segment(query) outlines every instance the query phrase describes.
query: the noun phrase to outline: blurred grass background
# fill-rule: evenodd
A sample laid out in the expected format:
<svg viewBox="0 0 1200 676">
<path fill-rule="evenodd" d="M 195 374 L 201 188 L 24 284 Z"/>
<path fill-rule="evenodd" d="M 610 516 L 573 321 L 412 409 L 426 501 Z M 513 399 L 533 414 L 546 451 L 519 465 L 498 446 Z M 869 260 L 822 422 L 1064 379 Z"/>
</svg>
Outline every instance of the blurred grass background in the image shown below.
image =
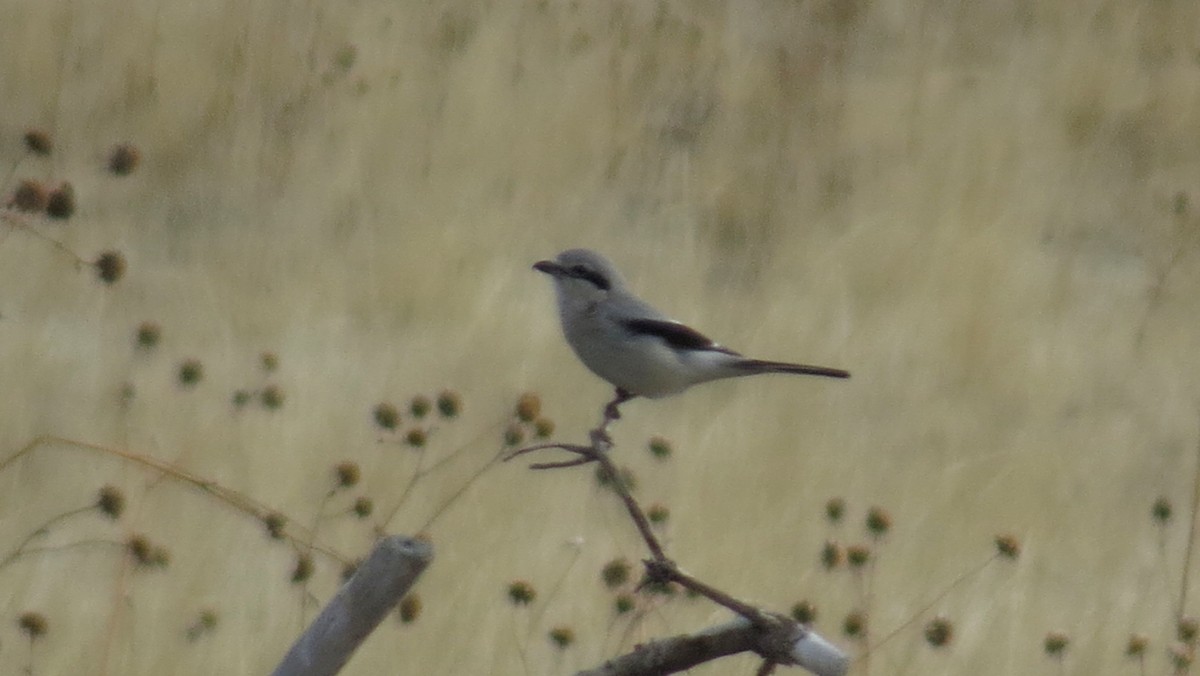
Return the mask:
<svg viewBox="0 0 1200 676">
<path fill-rule="evenodd" d="M 934 606 L 957 627 L 948 649 L 929 650 L 916 623 L 871 654 L 871 673 L 1139 673 L 1122 651 L 1131 631 L 1151 636 L 1150 663 L 1164 671 L 1179 593 L 1186 518 L 1158 533 L 1149 515 L 1156 497 L 1189 504 L 1199 431 L 1200 233 L 1200 6 L 1190 0 L 967 3 L 845 0 L 724 2 L 150 2 L 0 2 L 0 155 L 17 179 L 70 180 L 79 205 L 69 222 L 32 219 L 32 226 L 86 258 L 113 248 L 129 261 L 126 277 L 108 286 L 48 243 L 6 222 L 0 237 L 0 445 L 6 456 L 40 434 L 59 434 L 171 461 L 305 521 L 313 519 L 339 460 L 361 463 L 366 494 L 394 498 L 414 467 L 411 452 L 372 426 L 373 405 L 453 388 L 466 402 L 461 420 L 437 425 L 429 453 L 466 449 L 447 469 L 426 478 L 388 530 L 416 530 L 493 454 L 519 392 L 538 391 L 563 440 L 581 439 L 610 392 L 576 362 L 559 335 L 549 284 L 528 266 L 571 245 L 604 250 L 649 300 L 747 354 L 848 367 L 849 383 L 780 378 L 714 384 L 669 400 L 630 403 L 615 431 L 618 455 L 638 473 L 642 498 L 671 507 L 670 552 L 691 573 L 733 594 L 783 611 L 801 597 L 818 605 L 817 628 L 848 648 L 840 618 L 861 604 L 853 578 L 820 570 L 823 540 L 864 541 L 859 523 L 868 505 L 885 506 L 896 522 L 876 561 L 870 622 L 875 639 L 906 621 L 950 582 L 988 557 L 996 532 L 1017 533 L 1026 549 L 1015 565 L 990 566 Z M 265 538 L 261 525 L 190 491 L 100 455 L 51 444 L 0 473 L 0 543 L 16 543 L 51 515 L 88 503 L 104 482 L 127 489 L 131 511 L 115 527 L 96 517 L 46 535 L 50 544 L 144 532 L 172 552 L 167 570 L 139 573 L 111 549 L 83 549 L 27 558 L 0 571 L 0 672 L 16 673 L 32 659 L 15 621 L 23 610 L 44 612 L 51 630 L 32 647 L 36 673 L 265 673 L 312 614 L 289 581 L 295 552 Z M 388 625 L 356 656 L 347 673 L 568 673 L 651 637 L 700 628 L 725 616 L 703 601 L 675 601 L 634 627 L 614 616 L 597 574 L 604 560 L 642 554 L 617 506 L 585 470 L 538 474 L 505 464 L 489 470 L 429 528 L 438 556 L 418 586 L 425 612 L 413 626 Z M 231 405 L 233 391 L 272 382 L 287 395 L 280 410 Z M 142 164 L 127 178 L 103 171 L 109 148 L 126 141 L 141 150 Z M 368 529 L 327 527 L 322 538 L 357 556 L 369 546 Z M 529 579 L 543 594 L 533 608 L 513 609 L 503 593 L 511 579 Z M 56 148 L 48 158 L 26 156 L 20 137 L 31 126 L 50 131 Z M 336 589 L 338 569 L 321 559 L 309 591 L 324 600 Z M 1072 637 L 1061 665 L 1042 654 L 1042 637 L 1053 629 Z M 834 530 L 821 517 L 829 496 L 848 500 L 850 524 Z M 189 642 L 184 632 L 204 607 L 221 618 L 211 635 Z M 674 460 L 657 464 L 643 449 L 652 434 L 674 442 Z M 145 320 L 162 327 L 160 346 L 138 351 L 133 334 Z M 175 375 L 184 358 L 203 362 L 204 380 L 185 389 Z M 554 625 L 572 626 L 579 642 L 560 652 L 544 636 Z M 751 673 L 753 661 L 742 657 L 696 673 Z M 264 374 L 261 352 L 278 354 L 279 370 Z"/>
</svg>

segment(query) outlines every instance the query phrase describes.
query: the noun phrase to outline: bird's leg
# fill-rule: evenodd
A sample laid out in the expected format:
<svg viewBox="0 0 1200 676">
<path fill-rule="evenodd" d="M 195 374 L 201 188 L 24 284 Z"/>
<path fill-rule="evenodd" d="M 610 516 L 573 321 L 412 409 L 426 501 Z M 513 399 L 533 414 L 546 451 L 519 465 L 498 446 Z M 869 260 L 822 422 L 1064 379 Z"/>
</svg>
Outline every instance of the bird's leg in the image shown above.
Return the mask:
<svg viewBox="0 0 1200 676">
<path fill-rule="evenodd" d="M 619 406 L 637 396 L 619 387 L 615 389 L 615 398 L 607 404 L 604 410 L 605 419 L 604 424 L 605 427 L 610 422 L 620 419 Z"/>
<path fill-rule="evenodd" d="M 614 399 L 607 404 L 604 409 L 604 417 L 600 425 L 591 432 L 591 440 L 594 446 L 602 450 L 606 450 L 612 446 L 612 441 L 607 431 L 609 425 L 620 418 L 619 406 L 637 396 L 621 388 L 616 388 Z"/>
</svg>

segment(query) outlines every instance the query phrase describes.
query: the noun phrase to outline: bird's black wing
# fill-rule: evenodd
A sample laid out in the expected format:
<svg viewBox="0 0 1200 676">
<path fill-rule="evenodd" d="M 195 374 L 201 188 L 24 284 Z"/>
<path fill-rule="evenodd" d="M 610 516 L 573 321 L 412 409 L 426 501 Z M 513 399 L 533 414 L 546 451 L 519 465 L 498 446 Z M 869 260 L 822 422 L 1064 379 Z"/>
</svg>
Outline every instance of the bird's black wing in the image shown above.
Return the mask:
<svg viewBox="0 0 1200 676">
<path fill-rule="evenodd" d="M 733 355 L 737 353 L 716 343 L 709 338 L 694 329 L 675 321 L 643 318 L 626 319 L 621 324 L 635 336 L 651 336 L 661 339 L 673 348 L 682 350 L 715 351 Z"/>
</svg>

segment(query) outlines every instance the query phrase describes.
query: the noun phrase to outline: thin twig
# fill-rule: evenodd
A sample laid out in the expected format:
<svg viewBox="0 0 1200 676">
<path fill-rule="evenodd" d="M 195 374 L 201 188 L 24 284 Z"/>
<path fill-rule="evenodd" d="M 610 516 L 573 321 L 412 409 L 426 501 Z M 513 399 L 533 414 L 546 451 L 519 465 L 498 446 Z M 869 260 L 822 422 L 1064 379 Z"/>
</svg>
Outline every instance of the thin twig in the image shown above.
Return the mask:
<svg viewBox="0 0 1200 676">
<path fill-rule="evenodd" d="M 502 450 L 490 459 L 487 463 L 480 467 L 443 502 L 434 512 L 418 532 L 425 532 L 455 503 L 489 470 L 505 458 Z"/>
<path fill-rule="evenodd" d="M 22 556 L 26 546 L 35 539 L 47 534 L 54 525 L 73 516 L 91 511 L 96 508 L 95 504 L 70 510 L 52 517 L 40 526 L 29 533 L 0 563 L 0 568 L 4 568 L 9 564 Z"/>
<path fill-rule="evenodd" d="M 413 493 L 418 481 L 440 469 L 459 457 L 464 452 L 474 447 L 487 435 L 492 433 L 502 425 L 504 421 L 490 428 L 485 429 L 477 436 L 426 467 L 421 467 L 425 456 L 424 449 L 422 449 L 417 469 L 411 477 L 394 506 L 387 513 L 387 517 L 382 521 L 381 530 L 387 528 L 392 521 L 406 503 Z"/>
<path fill-rule="evenodd" d="M 7 186 L 24 160 L 29 157 L 31 153 L 28 151 L 17 157 L 4 179 L 0 184 L 0 188 Z"/>
<path fill-rule="evenodd" d="M 387 516 L 382 523 L 381 528 L 386 528 L 391 521 L 407 501 L 414 489 L 419 479 L 424 476 L 423 469 L 423 465 L 426 454 L 424 446 L 417 451 L 417 466 L 401 493 L 394 507 L 389 511 Z"/>
<path fill-rule="evenodd" d="M 0 474 L 18 460 L 44 446 L 60 445 L 110 456 L 162 473 L 213 497 L 238 511 L 248 514 L 261 521 L 278 512 L 240 492 L 227 488 L 212 480 L 204 478 L 189 471 L 157 458 L 117 448 L 55 435 L 39 435 L 0 461 Z M 303 526 L 294 525 L 294 520 L 289 520 L 283 537 L 296 546 L 306 545 L 313 539 Z M 329 547 L 313 543 L 311 550 L 344 564 L 350 563 L 350 559 Z"/>
<path fill-rule="evenodd" d="M 96 539 L 89 539 L 58 545 L 35 547 L 23 550 L 16 554 L 14 561 L 21 558 L 38 554 L 57 553 L 73 549 L 97 546 L 125 548 L 129 545 L 125 543 L 110 540 Z"/>
<path fill-rule="evenodd" d="M 85 259 L 60 241 L 41 232 L 18 216 L 4 213 L 0 219 L 10 224 L 14 229 L 28 234 L 47 243 L 71 259 L 77 270 L 85 266 L 94 263 Z"/>
<path fill-rule="evenodd" d="M 1185 553 L 1181 574 L 1181 582 L 1177 608 L 1176 620 L 1185 616 L 1189 589 L 1190 569 L 1196 535 L 1197 522 L 1200 511 L 1200 441 L 1197 441 L 1197 463 L 1194 470 L 1193 483 L 1193 494 Z"/>
<path fill-rule="evenodd" d="M 864 654 L 865 655 L 878 649 L 914 623 L 943 599 L 952 591 L 968 580 L 981 572 L 1001 555 L 994 554 L 975 567 L 966 571 L 961 574 L 906 620 L 892 630 L 876 643 L 868 647 Z"/>
</svg>

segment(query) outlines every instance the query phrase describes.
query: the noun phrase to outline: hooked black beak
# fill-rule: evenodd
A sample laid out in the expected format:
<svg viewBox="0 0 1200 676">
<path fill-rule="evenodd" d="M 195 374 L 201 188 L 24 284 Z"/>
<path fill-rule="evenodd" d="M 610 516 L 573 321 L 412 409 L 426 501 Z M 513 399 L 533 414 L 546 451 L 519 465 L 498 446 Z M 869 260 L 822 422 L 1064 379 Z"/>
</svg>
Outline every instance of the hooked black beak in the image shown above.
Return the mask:
<svg viewBox="0 0 1200 676">
<path fill-rule="evenodd" d="M 563 268 L 556 262 L 548 260 L 544 260 L 536 263 L 532 266 L 533 269 L 553 276 L 559 276 L 564 272 Z"/>
</svg>

